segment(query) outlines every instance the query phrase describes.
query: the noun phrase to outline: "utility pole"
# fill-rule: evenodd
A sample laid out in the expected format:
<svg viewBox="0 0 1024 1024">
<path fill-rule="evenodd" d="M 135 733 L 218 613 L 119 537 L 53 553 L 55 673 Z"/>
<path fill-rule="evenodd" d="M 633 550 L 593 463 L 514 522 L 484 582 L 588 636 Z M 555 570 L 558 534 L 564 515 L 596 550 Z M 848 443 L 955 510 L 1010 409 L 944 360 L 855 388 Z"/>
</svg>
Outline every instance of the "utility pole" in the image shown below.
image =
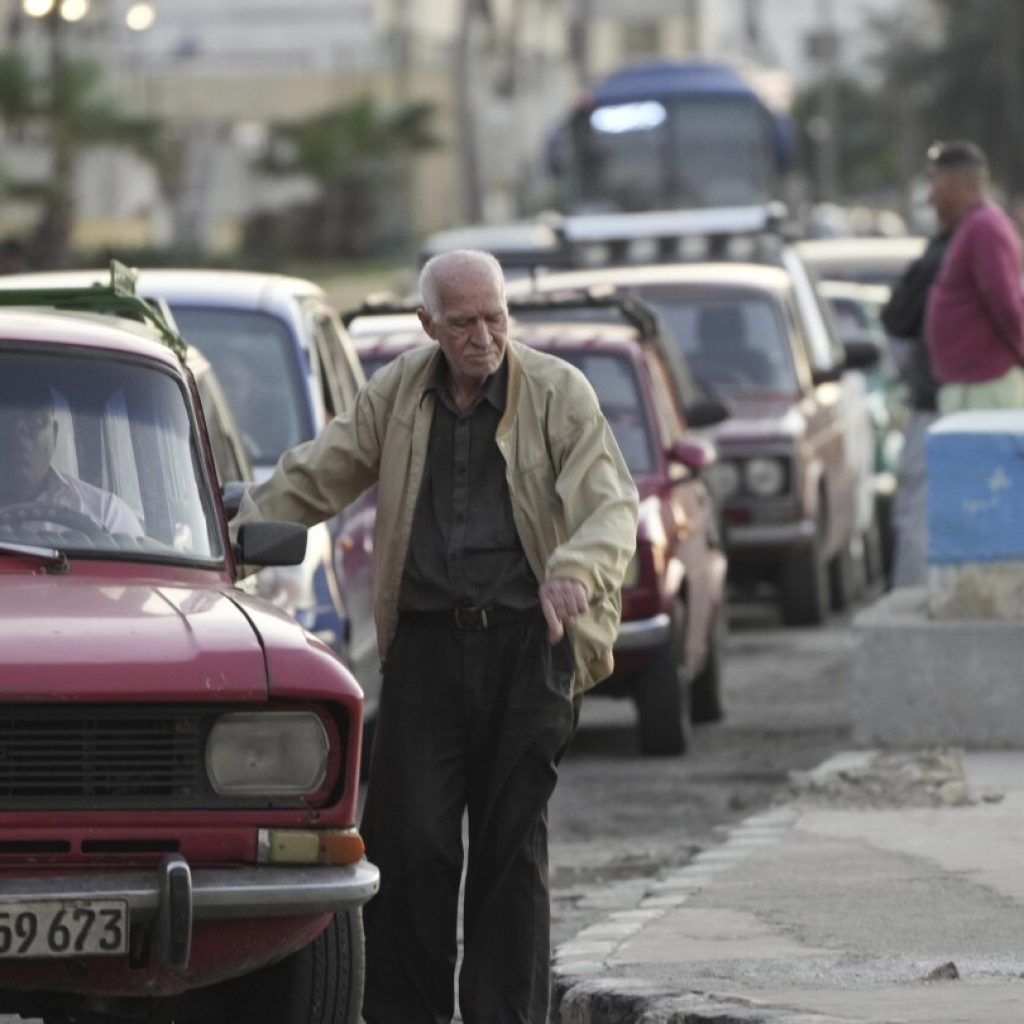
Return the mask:
<svg viewBox="0 0 1024 1024">
<path fill-rule="evenodd" d="M 457 44 L 456 77 L 458 131 L 463 199 L 463 212 L 468 224 L 482 221 L 484 208 L 482 176 L 478 143 L 476 109 L 474 100 L 476 92 L 473 72 L 475 60 L 474 29 L 483 4 L 481 0 L 464 0 L 463 4 Z"/>
<path fill-rule="evenodd" d="M 1000 119 L 1004 132 L 1003 184 L 1005 188 L 1007 202 L 1012 203 L 1024 190 L 1024 168 L 1022 162 L 1021 148 L 1024 143 L 1018 113 L 1022 96 L 1018 49 L 1021 36 L 1022 23 L 1019 0 L 1001 0 L 1001 9 L 998 57 L 1002 115 Z"/>
</svg>

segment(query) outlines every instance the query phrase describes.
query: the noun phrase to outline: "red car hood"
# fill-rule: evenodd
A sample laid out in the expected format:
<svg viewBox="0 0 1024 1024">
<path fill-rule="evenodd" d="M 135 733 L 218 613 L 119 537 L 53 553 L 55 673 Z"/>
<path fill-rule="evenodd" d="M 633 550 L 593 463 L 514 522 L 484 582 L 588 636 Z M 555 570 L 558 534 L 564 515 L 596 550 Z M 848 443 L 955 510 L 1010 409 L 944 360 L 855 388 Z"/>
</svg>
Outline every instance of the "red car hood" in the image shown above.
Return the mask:
<svg viewBox="0 0 1024 1024">
<path fill-rule="evenodd" d="M 0 701 L 77 700 L 213 701 L 266 699 L 267 676 L 261 643 L 249 620 L 229 597 L 215 588 L 179 587 L 151 583 L 104 581 L 90 578 L 6 575 L 0 588 Z"/>
</svg>

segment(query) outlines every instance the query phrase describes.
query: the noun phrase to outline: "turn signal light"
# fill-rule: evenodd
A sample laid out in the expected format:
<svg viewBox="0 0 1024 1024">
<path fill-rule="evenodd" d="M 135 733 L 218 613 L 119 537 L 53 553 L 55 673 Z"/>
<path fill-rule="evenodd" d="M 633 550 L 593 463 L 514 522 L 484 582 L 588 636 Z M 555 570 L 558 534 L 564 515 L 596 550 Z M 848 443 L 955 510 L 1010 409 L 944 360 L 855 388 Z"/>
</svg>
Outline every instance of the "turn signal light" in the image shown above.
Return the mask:
<svg viewBox="0 0 1024 1024">
<path fill-rule="evenodd" d="M 341 830 L 327 830 L 323 831 L 284 829 L 260 829 L 258 836 L 258 859 L 260 863 L 277 864 L 312 864 L 343 865 L 357 863 L 365 856 L 365 845 L 356 828 Z"/>
</svg>

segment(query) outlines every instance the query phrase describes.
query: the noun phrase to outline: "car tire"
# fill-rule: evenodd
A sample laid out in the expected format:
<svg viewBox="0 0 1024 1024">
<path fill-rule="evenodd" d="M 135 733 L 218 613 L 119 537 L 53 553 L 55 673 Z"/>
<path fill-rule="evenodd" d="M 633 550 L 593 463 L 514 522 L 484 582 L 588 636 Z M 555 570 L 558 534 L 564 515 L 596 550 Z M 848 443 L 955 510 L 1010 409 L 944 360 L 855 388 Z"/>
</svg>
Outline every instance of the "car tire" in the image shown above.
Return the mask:
<svg viewBox="0 0 1024 1024">
<path fill-rule="evenodd" d="M 721 720 L 724 716 L 722 701 L 722 681 L 727 633 L 725 607 L 720 607 L 715 612 L 709 636 L 708 654 L 704 666 L 690 683 L 690 717 L 693 724 L 702 724 Z"/>
<path fill-rule="evenodd" d="M 830 601 L 828 562 L 823 556 L 819 530 L 811 544 L 797 551 L 785 560 L 781 568 L 780 583 L 780 599 L 782 619 L 786 625 L 820 625 L 827 621 Z"/>
<path fill-rule="evenodd" d="M 669 637 L 657 652 L 654 660 L 648 668 L 638 673 L 635 680 L 635 699 L 638 721 L 639 748 L 642 754 L 650 756 L 682 755 L 688 749 L 690 728 L 689 687 L 684 676 L 684 614 L 682 606 L 677 601 L 672 612 Z"/>
<path fill-rule="evenodd" d="M 364 938 L 361 911 L 354 910 L 333 915 L 325 930 L 311 943 L 280 961 L 254 972 L 213 987 L 207 1011 L 199 1015 L 173 1019 L 206 1024 L 232 1019 L 251 1024 L 357 1024 L 360 1020 L 365 969 Z"/>
</svg>

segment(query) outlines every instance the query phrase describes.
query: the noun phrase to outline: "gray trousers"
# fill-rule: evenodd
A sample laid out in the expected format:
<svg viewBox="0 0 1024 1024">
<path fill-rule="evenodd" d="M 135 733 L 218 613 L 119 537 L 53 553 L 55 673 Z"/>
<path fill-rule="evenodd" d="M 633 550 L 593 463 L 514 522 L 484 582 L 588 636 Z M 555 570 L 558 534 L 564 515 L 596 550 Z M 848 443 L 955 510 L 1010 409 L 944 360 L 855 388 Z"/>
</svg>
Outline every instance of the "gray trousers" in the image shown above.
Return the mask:
<svg viewBox="0 0 1024 1024">
<path fill-rule="evenodd" d="M 468 811 L 468 851 L 463 914 L 463 958 L 459 981 L 459 1004 L 464 1024 L 546 1024 L 550 994 L 550 920 L 546 807 L 557 780 L 556 766 L 574 731 L 578 706 L 569 696 L 572 660 L 568 640 L 552 648 L 542 615 L 474 632 L 415 618 L 401 620 L 386 663 L 362 826 L 368 856 L 381 870 L 380 892 L 365 906 L 366 982 L 363 1015 L 367 1024 L 447 1024 L 453 1019 L 459 890 L 463 864 L 462 816 Z"/>
<path fill-rule="evenodd" d="M 925 440 L 928 428 L 938 419 L 938 413 L 911 409 L 904 430 L 904 445 L 901 453 L 893 511 L 894 546 L 893 588 L 925 585 L 927 581 L 928 554 L 927 487 Z"/>
</svg>

